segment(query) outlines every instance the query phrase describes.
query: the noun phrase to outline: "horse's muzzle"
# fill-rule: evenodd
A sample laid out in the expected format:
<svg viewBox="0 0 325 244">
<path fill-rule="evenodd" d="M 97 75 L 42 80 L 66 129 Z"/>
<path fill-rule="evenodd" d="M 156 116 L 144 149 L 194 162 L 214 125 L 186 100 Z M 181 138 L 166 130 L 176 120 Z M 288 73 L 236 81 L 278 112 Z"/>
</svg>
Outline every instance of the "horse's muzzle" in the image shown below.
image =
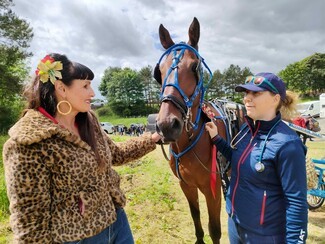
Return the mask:
<svg viewBox="0 0 325 244">
<path fill-rule="evenodd" d="M 170 118 L 170 120 L 166 120 L 162 121 L 157 120 L 156 125 L 156 131 L 162 136 L 162 140 L 164 143 L 175 142 L 178 140 L 182 133 L 183 127 L 183 122 L 177 118 L 175 116 L 174 118 Z"/>
</svg>

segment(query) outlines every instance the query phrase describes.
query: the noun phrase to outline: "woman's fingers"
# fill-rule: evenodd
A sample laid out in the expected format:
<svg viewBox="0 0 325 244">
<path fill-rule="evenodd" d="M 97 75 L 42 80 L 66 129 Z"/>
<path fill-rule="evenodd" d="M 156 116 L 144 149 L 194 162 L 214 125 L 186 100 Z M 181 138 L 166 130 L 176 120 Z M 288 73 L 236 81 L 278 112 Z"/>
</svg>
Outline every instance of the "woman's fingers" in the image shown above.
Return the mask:
<svg viewBox="0 0 325 244">
<path fill-rule="evenodd" d="M 208 132 L 211 138 L 212 138 L 218 134 L 218 130 L 216 125 L 212 122 L 207 122 L 205 128 Z"/>
</svg>

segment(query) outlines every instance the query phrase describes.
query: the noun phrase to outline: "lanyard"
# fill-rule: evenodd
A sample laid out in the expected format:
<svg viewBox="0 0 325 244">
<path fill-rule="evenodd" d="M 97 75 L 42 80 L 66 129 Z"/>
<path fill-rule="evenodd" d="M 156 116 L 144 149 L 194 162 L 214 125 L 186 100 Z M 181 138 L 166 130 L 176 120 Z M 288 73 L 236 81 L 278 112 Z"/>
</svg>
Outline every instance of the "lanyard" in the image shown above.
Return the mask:
<svg viewBox="0 0 325 244">
<path fill-rule="evenodd" d="M 272 127 L 266 136 L 265 141 L 264 139 L 264 144 L 263 144 L 261 152 L 259 158 L 258 162 L 254 166 L 257 172 L 263 172 L 265 168 L 264 164 L 262 162 L 262 157 L 266 147 L 267 140 L 269 136 L 272 131 L 281 120 L 278 120 Z"/>
</svg>

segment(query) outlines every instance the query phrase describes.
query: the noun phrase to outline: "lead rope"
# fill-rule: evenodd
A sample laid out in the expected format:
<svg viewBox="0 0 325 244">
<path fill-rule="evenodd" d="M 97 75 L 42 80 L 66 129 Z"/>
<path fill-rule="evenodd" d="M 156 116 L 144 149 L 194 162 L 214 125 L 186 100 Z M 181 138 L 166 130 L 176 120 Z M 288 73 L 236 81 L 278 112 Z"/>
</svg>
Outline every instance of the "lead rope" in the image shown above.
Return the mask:
<svg viewBox="0 0 325 244">
<path fill-rule="evenodd" d="M 161 147 L 162 151 L 164 156 L 167 161 L 170 161 L 171 158 L 168 158 L 168 157 L 165 151 L 164 145 L 162 142 Z"/>
</svg>

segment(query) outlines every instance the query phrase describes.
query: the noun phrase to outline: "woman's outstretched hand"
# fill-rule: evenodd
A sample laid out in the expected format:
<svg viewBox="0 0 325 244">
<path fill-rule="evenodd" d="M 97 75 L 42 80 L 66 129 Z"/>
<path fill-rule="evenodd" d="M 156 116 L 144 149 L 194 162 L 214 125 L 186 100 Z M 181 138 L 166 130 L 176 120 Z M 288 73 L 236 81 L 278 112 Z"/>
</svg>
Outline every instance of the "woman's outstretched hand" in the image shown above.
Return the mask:
<svg viewBox="0 0 325 244">
<path fill-rule="evenodd" d="M 206 131 L 208 131 L 208 134 L 209 132 L 211 138 L 214 138 L 217 134 L 218 136 L 218 129 L 216 125 L 215 126 L 214 122 L 207 122 L 205 126 Z"/>
<path fill-rule="evenodd" d="M 156 143 L 159 143 L 157 142 L 161 141 L 162 137 L 156 132 L 154 132 L 151 136 L 152 140 Z"/>
</svg>

